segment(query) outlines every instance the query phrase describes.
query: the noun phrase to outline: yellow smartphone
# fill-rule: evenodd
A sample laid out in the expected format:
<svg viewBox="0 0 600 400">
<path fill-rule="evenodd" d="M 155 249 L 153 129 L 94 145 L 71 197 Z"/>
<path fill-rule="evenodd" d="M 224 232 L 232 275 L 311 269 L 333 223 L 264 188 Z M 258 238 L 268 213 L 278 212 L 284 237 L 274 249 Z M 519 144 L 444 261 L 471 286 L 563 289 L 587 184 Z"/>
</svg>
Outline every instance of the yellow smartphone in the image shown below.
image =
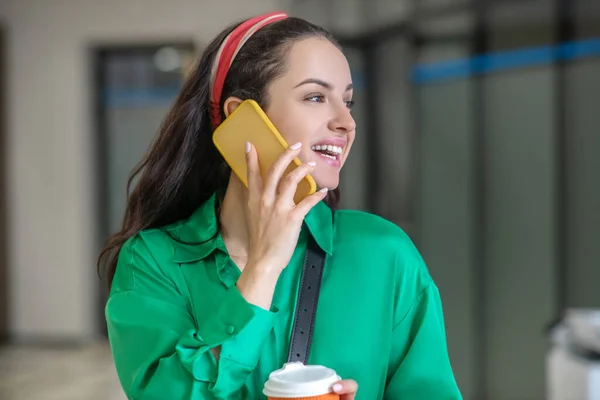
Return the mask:
<svg viewBox="0 0 600 400">
<path fill-rule="evenodd" d="M 260 171 L 261 176 L 264 182 L 271 166 L 289 146 L 259 105 L 254 100 L 245 100 L 233 111 L 213 133 L 213 143 L 240 180 L 248 187 L 247 174 L 247 166 L 245 150 L 246 142 L 250 142 L 255 148 L 257 152 Z M 294 199 L 296 204 L 306 197 L 316 192 L 316 183 L 311 176 L 307 174 L 298 185 Z M 290 172 L 303 163 L 296 157 L 285 170 L 284 175 Z"/>
</svg>

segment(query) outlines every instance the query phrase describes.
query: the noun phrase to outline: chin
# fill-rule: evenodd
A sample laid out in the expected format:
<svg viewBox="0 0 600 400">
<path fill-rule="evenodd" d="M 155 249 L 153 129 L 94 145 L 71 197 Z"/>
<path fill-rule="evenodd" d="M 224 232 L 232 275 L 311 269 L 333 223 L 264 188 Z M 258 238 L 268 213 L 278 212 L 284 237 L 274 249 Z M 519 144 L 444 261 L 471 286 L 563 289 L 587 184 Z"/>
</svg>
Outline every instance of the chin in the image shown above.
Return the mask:
<svg viewBox="0 0 600 400">
<path fill-rule="evenodd" d="M 337 177 L 333 178 L 333 177 L 322 178 L 324 177 L 314 177 L 317 185 L 317 190 L 318 190 L 322 188 L 326 188 L 330 190 L 332 190 L 336 189 L 339 185 L 339 178 Z"/>
</svg>

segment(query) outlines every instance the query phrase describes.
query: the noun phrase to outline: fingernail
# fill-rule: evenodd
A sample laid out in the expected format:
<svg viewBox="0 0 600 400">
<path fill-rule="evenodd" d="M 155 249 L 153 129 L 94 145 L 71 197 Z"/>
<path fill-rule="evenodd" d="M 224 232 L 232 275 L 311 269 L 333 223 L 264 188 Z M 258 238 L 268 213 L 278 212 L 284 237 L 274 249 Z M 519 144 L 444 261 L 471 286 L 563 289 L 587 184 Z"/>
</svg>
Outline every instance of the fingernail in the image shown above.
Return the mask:
<svg viewBox="0 0 600 400">
<path fill-rule="evenodd" d="M 313 167 L 316 166 L 316 162 L 312 161 L 311 161 L 307 163 L 308 165 Z"/>
<path fill-rule="evenodd" d="M 246 153 L 249 153 L 251 149 L 251 145 L 250 142 L 246 142 L 245 149 Z"/>
<path fill-rule="evenodd" d="M 332 390 L 337 393 L 341 392 L 342 388 L 342 385 L 338 383 L 333 385 Z"/>
<path fill-rule="evenodd" d="M 323 188 L 319 190 L 320 193 L 324 193 L 328 192 L 328 188 Z"/>
<path fill-rule="evenodd" d="M 295 150 L 299 149 L 302 145 L 302 144 L 303 143 L 299 142 L 289 147 L 292 149 Z"/>
</svg>

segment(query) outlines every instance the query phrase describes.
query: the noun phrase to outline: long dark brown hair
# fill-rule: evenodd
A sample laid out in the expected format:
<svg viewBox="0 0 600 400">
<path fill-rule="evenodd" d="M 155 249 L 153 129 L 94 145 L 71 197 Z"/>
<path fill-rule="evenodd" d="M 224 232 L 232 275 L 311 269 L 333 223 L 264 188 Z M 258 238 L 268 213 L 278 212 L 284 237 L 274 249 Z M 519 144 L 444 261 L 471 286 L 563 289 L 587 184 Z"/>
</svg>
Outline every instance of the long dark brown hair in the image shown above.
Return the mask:
<svg viewBox="0 0 600 400">
<path fill-rule="evenodd" d="M 210 74 L 214 59 L 222 42 L 230 32 L 240 24 L 235 24 L 222 32 L 210 43 L 184 82 L 181 90 L 163 121 L 154 140 L 145 156 L 133 170 L 127 184 L 128 201 L 121 230 L 109 237 L 98 259 L 99 271 L 103 268 L 110 288 L 117 264 L 119 253 L 125 242 L 142 230 L 162 227 L 189 217 L 195 210 L 215 193 L 225 191 L 230 175 L 230 169 L 212 142 L 212 131 L 210 120 Z M 269 102 L 267 91 L 269 83 L 285 73 L 287 56 L 292 45 L 297 41 L 312 37 L 324 38 L 339 47 L 339 45 L 327 30 L 298 18 L 288 18 L 259 29 L 242 47 L 231 66 L 225 81 L 220 103 L 221 117 L 225 118 L 223 111 L 224 101 L 232 95 L 241 99 L 252 99 L 265 109 Z M 325 202 L 334 209 L 339 201 L 339 189 L 330 192 Z M 131 192 L 133 181 L 137 182 Z"/>
</svg>

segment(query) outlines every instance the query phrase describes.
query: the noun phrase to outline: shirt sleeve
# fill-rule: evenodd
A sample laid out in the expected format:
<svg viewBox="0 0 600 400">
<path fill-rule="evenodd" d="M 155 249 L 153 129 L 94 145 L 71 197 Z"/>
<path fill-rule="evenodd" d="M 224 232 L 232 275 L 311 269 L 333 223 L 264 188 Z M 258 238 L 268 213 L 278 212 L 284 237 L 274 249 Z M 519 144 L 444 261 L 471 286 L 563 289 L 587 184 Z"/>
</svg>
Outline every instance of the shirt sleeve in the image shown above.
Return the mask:
<svg viewBox="0 0 600 400">
<path fill-rule="evenodd" d="M 118 376 L 128 398 L 137 400 L 154 399 L 192 400 L 203 399 L 247 399 L 244 386 L 247 377 L 256 367 L 261 350 L 273 327 L 275 313 L 248 303 L 234 286 L 227 290 L 211 314 L 204 317 L 198 327 L 190 311 L 191 307 L 168 278 L 164 276 L 143 241 L 134 241 L 134 245 L 126 244 L 121 251 L 112 291 L 105 310 L 109 339 Z M 210 349 L 221 346 L 218 364 Z"/>
<path fill-rule="evenodd" d="M 402 320 L 393 330 L 393 339 L 391 359 L 391 371 L 385 393 L 384 399 L 458 400 L 462 397 L 455 380 L 448 355 L 443 314 L 439 292 L 434 283 L 430 282 L 420 291 Z"/>
</svg>

